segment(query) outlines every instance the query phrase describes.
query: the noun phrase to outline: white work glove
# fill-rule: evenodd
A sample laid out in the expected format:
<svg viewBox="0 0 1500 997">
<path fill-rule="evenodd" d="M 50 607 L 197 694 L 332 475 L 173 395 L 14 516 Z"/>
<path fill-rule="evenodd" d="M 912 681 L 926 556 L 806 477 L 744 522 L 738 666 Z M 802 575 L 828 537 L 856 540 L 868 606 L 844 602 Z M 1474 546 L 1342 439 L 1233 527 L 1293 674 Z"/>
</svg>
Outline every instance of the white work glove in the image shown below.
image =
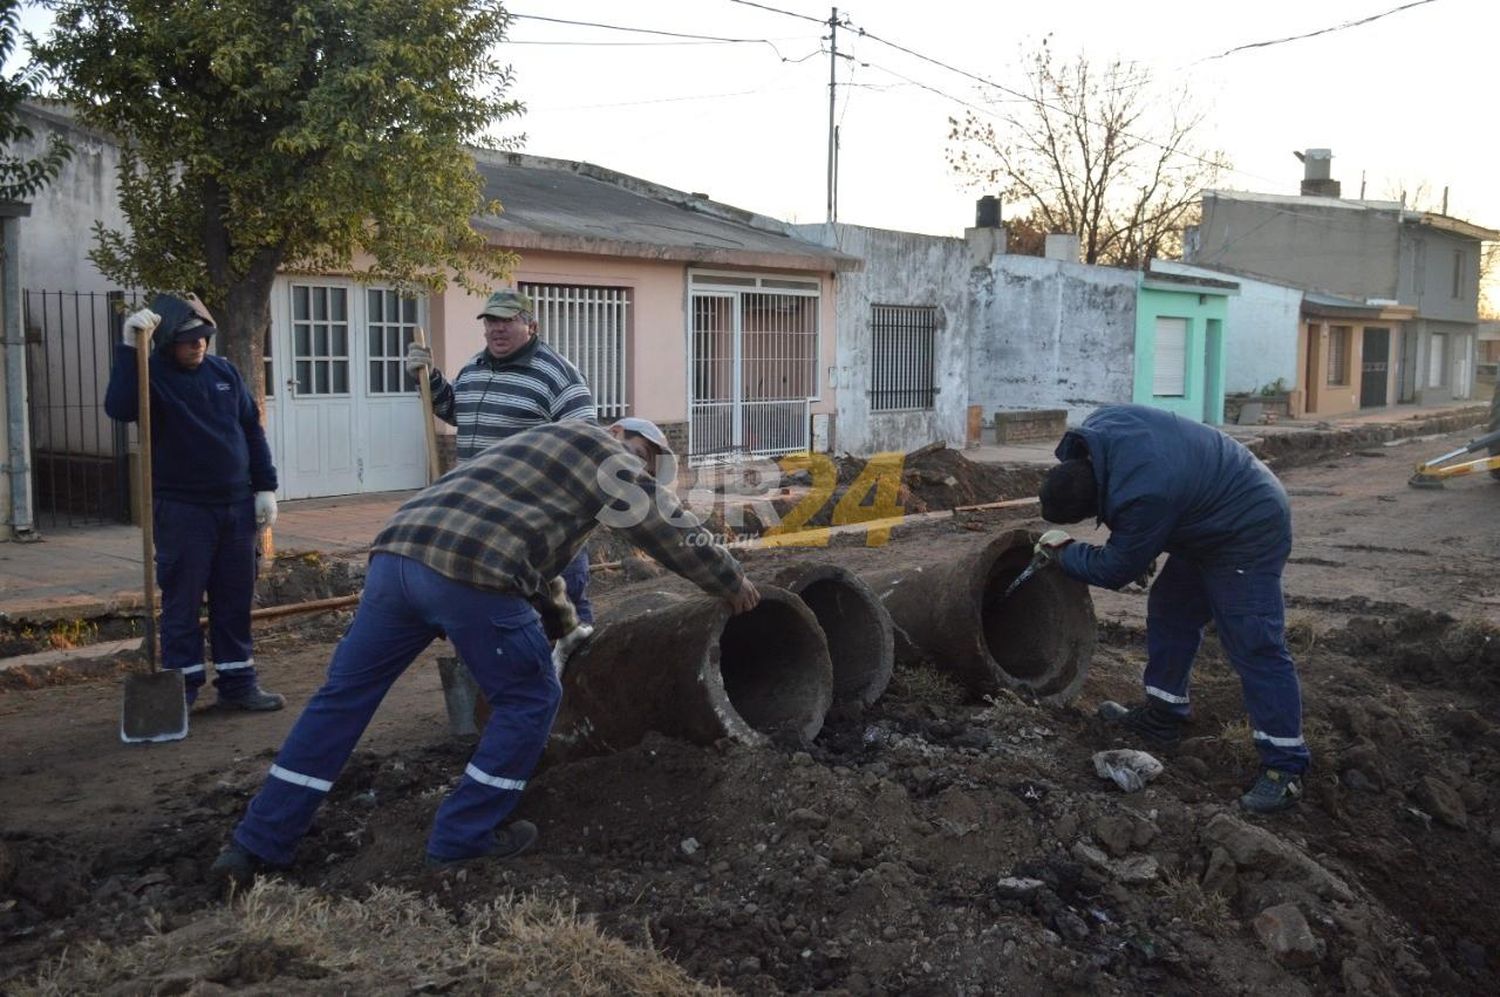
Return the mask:
<svg viewBox="0 0 1500 997">
<path fill-rule="evenodd" d="M 131 348 L 136 348 L 136 335 L 142 332 L 149 336 L 160 322 L 162 317 L 149 309 L 140 309 L 127 317 L 124 322 L 124 345 Z"/>
<path fill-rule="evenodd" d="M 406 370 L 415 380 L 428 376 L 427 372 L 433 365 L 432 353 L 429 347 L 412 342 L 408 346 L 405 361 Z"/>
<path fill-rule="evenodd" d="M 259 491 L 254 494 L 254 509 L 257 528 L 266 528 L 272 526 L 276 520 L 278 513 L 275 493 L 271 491 Z"/>
<path fill-rule="evenodd" d="M 1065 530 L 1051 529 L 1042 534 L 1034 548 L 1034 558 L 1040 562 L 1043 566 L 1052 564 L 1063 549 L 1074 541 Z"/>
<path fill-rule="evenodd" d="M 591 625 L 581 623 L 555 643 L 552 654 L 552 661 L 557 677 L 561 679 L 567 662 L 576 650 L 592 636 L 594 629 Z"/>
</svg>

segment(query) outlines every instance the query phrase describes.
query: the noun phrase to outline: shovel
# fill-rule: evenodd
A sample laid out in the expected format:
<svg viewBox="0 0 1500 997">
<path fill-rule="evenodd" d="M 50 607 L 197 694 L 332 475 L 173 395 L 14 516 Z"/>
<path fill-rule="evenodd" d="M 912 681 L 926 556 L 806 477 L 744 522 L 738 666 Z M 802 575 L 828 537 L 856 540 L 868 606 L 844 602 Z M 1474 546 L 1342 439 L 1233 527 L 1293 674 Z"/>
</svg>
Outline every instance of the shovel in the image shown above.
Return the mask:
<svg viewBox="0 0 1500 997">
<path fill-rule="evenodd" d="M 144 674 L 129 674 L 125 680 L 120 729 L 121 740 L 127 743 L 145 743 L 178 740 L 187 737 L 189 723 L 183 676 L 180 671 L 161 669 L 155 603 L 150 394 L 148 375 L 151 330 L 142 328 L 136 351 L 138 386 L 138 421 L 140 444 L 138 467 L 143 549 L 145 637 L 143 644 L 151 671 Z"/>
<path fill-rule="evenodd" d="M 438 665 L 449 722 L 450 733 L 459 737 L 477 735 L 478 729 L 475 718 L 475 706 L 481 695 L 476 682 L 465 664 L 456 657 L 439 657 Z M 419 393 L 421 397 L 427 462 L 427 481 L 429 485 L 440 476 L 441 468 L 438 451 L 430 382 L 425 375 L 417 378 Z M 419 346 L 426 346 L 425 336 L 421 326 L 414 329 L 413 342 Z"/>
</svg>

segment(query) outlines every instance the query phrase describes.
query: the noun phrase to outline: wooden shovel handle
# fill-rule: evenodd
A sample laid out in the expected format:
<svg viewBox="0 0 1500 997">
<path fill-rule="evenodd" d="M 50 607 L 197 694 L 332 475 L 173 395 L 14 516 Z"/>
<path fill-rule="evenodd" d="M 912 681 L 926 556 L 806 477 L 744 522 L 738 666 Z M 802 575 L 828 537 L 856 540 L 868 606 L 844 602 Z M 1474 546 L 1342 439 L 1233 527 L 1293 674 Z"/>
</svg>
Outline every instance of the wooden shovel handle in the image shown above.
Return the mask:
<svg viewBox="0 0 1500 997">
<path fill-rule="evenodd" d="M 439 455 L 430 382 L 428 371 L 424 371 L 417 379 L 422 404 L 427 462 L 427 481 L 429 485 L 441 475 L 441 464 Z M 419 326 L 414 329 L 413 340 L 416 345 L 426 347 L 424 330 Z"/>
<path fill-rule="evenodd" d="M 151 329 L 139 329 L 139 340 L 136 347 L 136 361 L 138 384 L 138 413 L 137 420 L 139 439 L 138 471 L 143 552 L 143 603 L 146 633 L 143 646 L 153 671 L 160 668 L 156 614 L 154 563 L 154 513 L 152 488 L 151 399 L 149 379 L 149 366 Z"/>
</svg>

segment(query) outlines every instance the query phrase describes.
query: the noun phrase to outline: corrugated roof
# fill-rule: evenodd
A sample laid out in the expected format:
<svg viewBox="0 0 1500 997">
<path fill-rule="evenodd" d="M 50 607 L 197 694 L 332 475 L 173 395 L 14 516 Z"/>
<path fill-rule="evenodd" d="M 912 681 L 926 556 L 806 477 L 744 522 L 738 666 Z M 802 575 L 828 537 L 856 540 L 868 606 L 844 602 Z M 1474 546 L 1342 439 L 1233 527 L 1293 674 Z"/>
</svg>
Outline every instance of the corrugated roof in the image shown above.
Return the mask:
<svg viewBox="0 0 1500 997">
<path fill-rule="evenodd" d="M 781 221 L 585 163 L 508 153 L 476 152 L 476 163 L 486 183 L 486 194 L 502 202 L 502 214 L 475 218 L 475 226 L 495 244 L 519 250 L 534 249 L 712 264 L 844 271 L 862 269 L 862 259 L 791 236 Z"/>
</svg>

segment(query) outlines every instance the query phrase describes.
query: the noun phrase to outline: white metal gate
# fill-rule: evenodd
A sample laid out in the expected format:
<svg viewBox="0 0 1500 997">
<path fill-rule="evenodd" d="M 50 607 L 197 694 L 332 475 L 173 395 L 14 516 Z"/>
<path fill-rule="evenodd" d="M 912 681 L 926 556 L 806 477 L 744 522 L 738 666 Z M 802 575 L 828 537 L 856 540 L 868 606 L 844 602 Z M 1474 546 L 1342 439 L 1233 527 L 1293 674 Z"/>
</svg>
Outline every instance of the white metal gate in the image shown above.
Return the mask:
<svg viewBox="0 0 1500 997">
<path fill-rule="evenodd" d="M 693 464 L 806 450 L 810 444 L 810 403 L 817 398 L 820 296 L 816 280 L 692 272 L 689 341 L 689 459 Z"/>
<path fill-rule="evenodd" d="M 629 289 L 621 288 L 521 283 L 520 290 L 531 297 L 536 308 L 540 337 L 577 367 L 590 387 L 599 420 L 605 423 L 629 414 L 629 373 L 627 367 L 627 346 Z"/>
</svg>

